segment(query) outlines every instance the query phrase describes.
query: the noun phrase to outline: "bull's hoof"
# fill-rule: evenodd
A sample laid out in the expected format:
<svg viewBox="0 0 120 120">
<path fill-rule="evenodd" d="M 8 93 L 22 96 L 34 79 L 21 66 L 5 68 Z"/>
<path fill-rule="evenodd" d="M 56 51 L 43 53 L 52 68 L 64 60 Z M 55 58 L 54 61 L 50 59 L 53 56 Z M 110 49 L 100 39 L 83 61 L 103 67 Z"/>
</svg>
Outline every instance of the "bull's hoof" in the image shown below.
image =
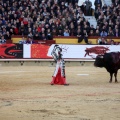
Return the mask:
<svg viewBox="0 0 120 120">
<path fill-rule="evenodd" d="M 118 83 L 118 81 L 115 81 L 115 83 Z"/>
<path fill-rule="evenodd" d="M 109 83 L 112 83 L 112 81 L 109 81 Z"/>
</svg>

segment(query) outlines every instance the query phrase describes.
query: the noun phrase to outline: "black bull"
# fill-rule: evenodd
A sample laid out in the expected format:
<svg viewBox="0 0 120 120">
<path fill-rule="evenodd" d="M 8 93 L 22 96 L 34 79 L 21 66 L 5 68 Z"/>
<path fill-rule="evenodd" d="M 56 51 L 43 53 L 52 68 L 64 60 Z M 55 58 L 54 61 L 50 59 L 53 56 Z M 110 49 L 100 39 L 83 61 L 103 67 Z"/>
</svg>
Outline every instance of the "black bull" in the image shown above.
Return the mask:
<svg viewBox="0 0 120 120">
<path fill-rule="evenodd" d="M 120 52 L 109 52 L 111 53 L 106 53 L 103 55 L 98 55 L 95 59 L 94 66 L 99 67 L 105 67 L 108 72 L 110 73 L 110 82 L 109 80 L 110 84 L 112 81 L 113 73 L 115 77 L 115 82 L 119 82 L 117 80 L 117 73 L 119 68 L 120 70 Z"/>
</svg>

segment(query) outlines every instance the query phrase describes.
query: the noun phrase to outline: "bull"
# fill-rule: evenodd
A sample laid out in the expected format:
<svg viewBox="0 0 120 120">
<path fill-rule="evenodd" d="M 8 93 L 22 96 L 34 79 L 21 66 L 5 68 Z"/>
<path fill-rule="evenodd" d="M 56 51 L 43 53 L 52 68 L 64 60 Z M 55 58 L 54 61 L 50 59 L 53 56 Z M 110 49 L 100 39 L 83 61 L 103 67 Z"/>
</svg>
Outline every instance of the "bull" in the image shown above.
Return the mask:
<svg viewBox="0 0 120 120">
<path fill-rule="evenodd" d="M 106 69 L 110 74 L 110 81 L 109 81 L 111 84 L 113 75 L 114 73 L 115 81 L 115 82 L 119 82 L 117 80 L 117 75 L 118 71 L 120 68 L 120 52 L 109 52 L 111 53 L 106 53 L 103 55 L 98 55 L 95 59 L 94 66 L 98 67 L 102 67 L 100 68 L 105 67 Z"/>
</svg>

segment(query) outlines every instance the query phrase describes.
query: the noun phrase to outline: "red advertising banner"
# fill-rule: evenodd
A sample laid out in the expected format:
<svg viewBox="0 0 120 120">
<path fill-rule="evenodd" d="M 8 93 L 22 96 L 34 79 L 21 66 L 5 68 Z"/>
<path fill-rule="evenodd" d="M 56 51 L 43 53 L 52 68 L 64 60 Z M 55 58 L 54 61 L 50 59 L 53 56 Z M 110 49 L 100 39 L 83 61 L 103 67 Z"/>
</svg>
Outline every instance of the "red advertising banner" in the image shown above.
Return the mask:
<svg viewBox="0 0 120 120">
<path fill-rule="evenodd" d="M 50 46 L 48 45 L 36 44 L 32 44 L 31 47 L 31 58 L 52 58 L 48 56 L 47 57 L 48 50 Z"/>
<path fill-rule="evenodd" d="M 1 44 L 0 47 L 0 58 L 3 59 L 1 58 L 5 59 L 10 58 L 16 59 L 14 58 L 23 58 L 23 45 L 19 44 Z"/>
</svg>

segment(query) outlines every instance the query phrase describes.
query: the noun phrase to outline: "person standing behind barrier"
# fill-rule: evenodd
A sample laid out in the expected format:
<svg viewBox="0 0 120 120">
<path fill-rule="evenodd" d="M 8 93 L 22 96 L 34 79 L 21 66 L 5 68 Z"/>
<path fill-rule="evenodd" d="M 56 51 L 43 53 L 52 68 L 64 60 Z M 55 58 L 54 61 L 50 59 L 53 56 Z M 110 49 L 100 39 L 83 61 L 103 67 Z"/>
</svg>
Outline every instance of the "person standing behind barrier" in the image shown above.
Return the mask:
<svg viewBox="0 0 120 120">
<path fill-rule="evenodd" d="M 86 44 L 88 44 L 88 35 L 86 30 L 83 30 L 83 34 L 81 31 L 80 37 L 78 39 L 78 43 L 82 42 L 83 38 Z"/>
<path fill-rule="evenodd" d="M 80 43 L 82 41 L 81 38 L 83 33 L 82 32 L 80 28 L 78 29 L 76 34 L 78 39 L 78 43 Z"/>
<path fill-rule="evenodd" d="M 100 37 L 102 38 L 98 40 L 98 44 L 101 45 L 107 45 L 108 44 L 106 39 L 104 37 Z"/>
<path fill-rule="evenodd" d="M 35 43 L 32 37 L 30 35 L 26 41 L 26 44 L 34 44 Z"/>
<path fill-rule="evenodd" d="M 58 85 L 70 85 L 66 83 L 65 67 L 65 62 L 63 58 L 62 57 L 62 48 L 59 47 L 59 45 L 55 45 L 51 53 L 52 56 L 56 63 L 56 67 L 54 73 L 52 77 L 51 85 L 57 84 Z"/>
</svg>

